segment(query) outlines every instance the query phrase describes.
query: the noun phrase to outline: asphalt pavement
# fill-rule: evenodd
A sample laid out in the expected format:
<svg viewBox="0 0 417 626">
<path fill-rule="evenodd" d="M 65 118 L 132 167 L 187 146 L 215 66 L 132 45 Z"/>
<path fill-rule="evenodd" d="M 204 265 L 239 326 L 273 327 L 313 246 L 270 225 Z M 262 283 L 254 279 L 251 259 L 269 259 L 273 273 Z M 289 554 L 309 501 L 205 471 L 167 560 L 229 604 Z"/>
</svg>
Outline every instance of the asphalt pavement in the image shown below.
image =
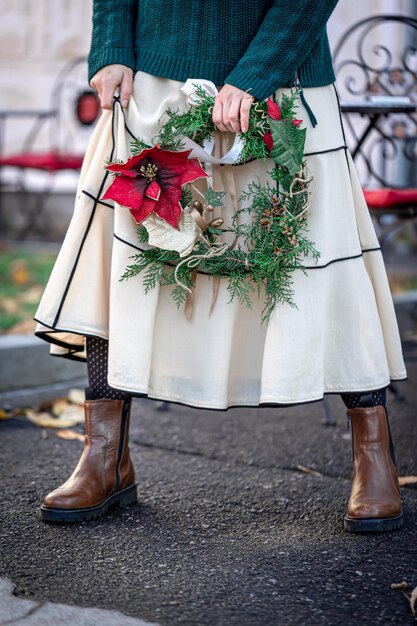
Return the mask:
<svg viewBox="0 0 417 626">
<path fill-rule="evenodd" d="M 335 426 L 324 426 L 322 402 L 290 408 L 236 409 L 221 413 L 170 404 L 170 411 L 160 411 L 156 402 L 137 399 L 134 403 L 130 443 L 139 485 L 139 504 L 123 510 L 115 510 L 102 520 L 70 526 L 46 525 L 39 520 L 38 508 L 44 495 L 68 477 L 82 449 L 82 442 L 59 439 L 53 431 L 37 428 L 21 416 L 0 421 L 0 466 L 2 500 L 0 511 L 0 576 L 10 580 L 2 585 L 16 599 L 29 601 L 27 623 L 36 625 L 36 613 L 52 603 L 116 611 L 139 620 L 169 626 L 303 626 L 413 625 L 413 618 L 405 596 L 389 587 L 406 579 L 410 590 L 417 586 L 417 485 L 402 488 L 406 524 L 401 532 L 368 536 L 346 534 L 343 530 L 343 518 L 350 490 L 351 446 L 343 404 L 338 396 L 327 396 Z M 417 345 L 412 343 L 404 346 L 410 380 L 397 385 L 405 400 L 388 397 L 400 475 L 417 475 Z M 5 618 L 0 606 L 0 623 L 25 624 L 25 617 Z M 94 624 L 94 622 L 57 621 L 53 624 Z M 119 615 L 119 626 L 133 622 Z M 102 626 L 115 623 L 100 617 Z"/>
</svg>

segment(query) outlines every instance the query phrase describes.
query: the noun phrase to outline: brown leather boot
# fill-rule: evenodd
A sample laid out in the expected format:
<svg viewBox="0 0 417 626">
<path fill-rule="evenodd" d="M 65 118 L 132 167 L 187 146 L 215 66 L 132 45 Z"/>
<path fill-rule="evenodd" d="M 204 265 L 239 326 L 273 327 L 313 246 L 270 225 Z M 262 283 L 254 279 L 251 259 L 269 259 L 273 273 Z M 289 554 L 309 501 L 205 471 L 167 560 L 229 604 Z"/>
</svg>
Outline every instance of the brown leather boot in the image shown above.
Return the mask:
<svg viewBox="0 0 417 626">
<path fill-rule="evenodd" d="M 137 501 L 137 494 L 134 470 L 130 457 L 128 445 L 128 434 L 131 403 L 131 399 L 123 400 L 101 400 L 85 400 L 85 443 L 83 452 L 73 473 L 64 484 L 47 495 L 41 508 L 41 517 L 42 521 L 64 523 L 86 521 L 102 517 L 111 506 L 127 506 Z"/>
<path fill-rule="evenodd" d="M 347 413 L 351 420 L 352 428 L 354 464 L 354 471 L 352 487 L 347 514 L 344 519 L 344 529 L 349 532 L 372 532 L 393 531 L 401 528 L 403 524 L 403 514 L 399 483 L 393 456 L 393 449 L 386 410 L 384 406 L 349 409 Z"/>
</svg>

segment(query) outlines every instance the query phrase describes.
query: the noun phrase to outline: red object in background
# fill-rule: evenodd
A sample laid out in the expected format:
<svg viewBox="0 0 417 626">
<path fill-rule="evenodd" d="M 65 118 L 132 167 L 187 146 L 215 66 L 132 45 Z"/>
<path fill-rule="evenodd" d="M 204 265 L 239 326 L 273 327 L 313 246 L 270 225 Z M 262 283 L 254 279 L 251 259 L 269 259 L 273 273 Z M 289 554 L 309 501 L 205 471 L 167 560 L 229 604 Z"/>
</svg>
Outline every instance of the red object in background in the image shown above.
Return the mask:
<svg viewBox="0 0 417 626">
<path fill-rule="evenodd" d="M 52 172 L 56 172 L 66 170 L 80 170 L 84 158 L 82 154 L 64 153 L 56 151 L 50 151 L 45 153 L 25 152 L 18 154 L 10 155 L 0 159 L 0 167 L 16 167 L 22 169 L 32 169 Z M 90 90 L 81 92 L 76 101 L 75 114 L 79 123 L 85 126 L 90 126 L 96 121 L 101 109 L 98 97 L 94 92 Z"/>
<path fill-rule="evenodd" d="M 88 126 L 93 124 L 96 120 L 100 112 L 100 102 L 98 96 L 92 91 L 85 91 L 80 94 L 77 100 L 76 105 L 76 114 L 77 118 L 81 124 Z"/>
<path fill-rule="evenodd" d="M 370 189 L 363 188 L 363 191 L 368 207 L 372 209 L 388 209 L 391 207 L 396 207 L 408 205 L 417 205 L 417 188 L 394 189 L 392 188 Z"/>
<path fill-rule="evenodd" d="M 49 152 L 47 153 L 24 153 L 15 155 L 11 155 L 0 160 L 0 167 L 8 166 L 13 167 L 17 167 L 21 169 L 32 169 L 53 172 L 64 170 L 76 170 L 80 169 L 83 161 L 83 155 L 64 154 L 55 152 Z"/>
<path fill-rule="evenodd" d="M 107 166 L 107 170 L 113 172 L 116 176 L 104 195 L 102 199 L 110 199 L 129 209 L 135 220 L 139 224 L 154 212 L 174 228 L 178 228 L 178 222 L 182 212 L 180 201 L 182 192 L 182 186 L 186 184 L 207 176 L 198 159 L 189 157 L 191 150 L 174 151 L 161 149 L 159 144 L 151 148 L 146 148 L 137 155 L 129 158 L 126 163 L 112 163 Z"/>
<path fill-rule="evenodd" d="M 14 154 L 0 158 L 0 167 L 14 167 L 22 169 L 32 169 L 52 172 L 56 172 L 64 170 L 79 170 L 82 165 L 84 154 L 65 153 L 54 150 L 46 152 L 23 152 L 18 154 Z M 74 113 L 78 122 L 84 126 L 89 126 L 93 125 L 99 115 L 101 109 L 99 99 L 96 93 L 91 90 L 84 90 L 78 97 L 75 102 L 75 109 Z"/>
</svg>

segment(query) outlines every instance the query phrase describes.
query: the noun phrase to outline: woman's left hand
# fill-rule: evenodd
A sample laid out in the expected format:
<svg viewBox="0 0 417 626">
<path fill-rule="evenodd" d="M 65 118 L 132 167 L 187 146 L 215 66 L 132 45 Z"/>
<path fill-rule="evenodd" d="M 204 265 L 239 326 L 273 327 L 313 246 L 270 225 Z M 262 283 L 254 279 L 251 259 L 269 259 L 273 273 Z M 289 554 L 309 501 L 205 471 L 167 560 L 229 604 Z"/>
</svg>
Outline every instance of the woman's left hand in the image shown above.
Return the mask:
<svg viewBox="0 0 417 626">
<path fill-rule="evenodd" d="M 222 131 L 229 131 L 237 133 L 243 132 L 247 132 L 249 125 L 249 115 L 251 106 L 255 98 L 248 93 L 232 85 L 226 84 L 221 89 L 215 99 L 212 119 L 217 128 Z"/>
</svg>

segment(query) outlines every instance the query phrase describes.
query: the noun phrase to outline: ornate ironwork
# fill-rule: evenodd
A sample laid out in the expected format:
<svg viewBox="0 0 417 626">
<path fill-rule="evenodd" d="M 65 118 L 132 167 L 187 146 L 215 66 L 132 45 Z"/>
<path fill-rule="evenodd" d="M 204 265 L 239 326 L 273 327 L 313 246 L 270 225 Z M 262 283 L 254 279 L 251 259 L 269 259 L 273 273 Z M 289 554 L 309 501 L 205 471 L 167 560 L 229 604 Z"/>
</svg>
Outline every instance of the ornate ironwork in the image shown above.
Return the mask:
<svg viewBox="0 0 417 626">
<path fill-rule="evenodd" d="M 401 15 L 378 15 L 359 21 L 346 31 L 336 46 L 333 56 L 338 87 L 343 99 L 351 101 L 368 99 L 372 102 L 372 96 L 408 96 L 413 103 L 417 103 L 417 19 Z M 373 114 L 375 123 L 363 143 L 360 141 L 370 117 L 359 125 L 357 118 L 354 125 L 350 112 L 345 114 L 348 132 L 352 140 L 352 153 L 359 142 L 356 156 L 363 184 L 369 186 L 386 186 L 398 188 L 417 185 L 417 112 L 392 114 L 388 116 Z"/>
</svg>

